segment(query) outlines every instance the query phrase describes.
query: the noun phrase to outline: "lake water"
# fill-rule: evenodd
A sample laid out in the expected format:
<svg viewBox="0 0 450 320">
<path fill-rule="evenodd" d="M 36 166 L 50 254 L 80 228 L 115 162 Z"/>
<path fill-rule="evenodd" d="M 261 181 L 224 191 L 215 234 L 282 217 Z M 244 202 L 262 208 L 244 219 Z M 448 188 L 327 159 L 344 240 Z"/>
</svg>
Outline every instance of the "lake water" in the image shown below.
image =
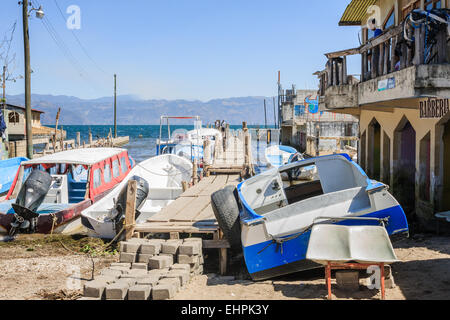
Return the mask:
<svg viewBox="0 0 450 320">
<path fill-rule="evenodd" d="M 129 136 L 131 142 L 123 148 L 128 149 L 130 155 L 138 162 L 140 162 L 156 155 L 156 143 L 160 133 L 160 125 L 154 125 L 138 126 L 130 125 L 119 125 L 117 128 L 117 136 Z M 95 126 L 73 125 L 67 125 L 62 127 L 67 133 L 67 140 L 76 139 L 77 132 L 80 132 L 81 138 L 81 143 L 85 142 L 88 143 L 89 129 L 92 133 L 93 139 L 104 138 L 108 136 L 110 129 L 113 130 L 113 126 L 103 125 Z M 171 131 L 178 129 L 194 130 L 194 125 L 171 125 Z M 167 127 L 163 127 L 163 138 L 167 138 Z M 241 129 L 242 127 L 238 125 L 229 127 L 233 130 Z M 253 128 L 250 125 L 249 128 Z"/>
</svg>

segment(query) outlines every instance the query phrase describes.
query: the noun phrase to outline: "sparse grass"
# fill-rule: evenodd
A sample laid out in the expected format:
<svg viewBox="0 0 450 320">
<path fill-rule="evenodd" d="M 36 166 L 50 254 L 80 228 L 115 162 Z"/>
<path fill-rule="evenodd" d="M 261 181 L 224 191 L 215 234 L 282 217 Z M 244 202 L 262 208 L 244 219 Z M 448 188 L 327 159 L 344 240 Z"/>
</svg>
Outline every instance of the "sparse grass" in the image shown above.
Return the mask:
<svg viewBox="0 0 450 320">
<path fill-rule="evenodd" d="M 12 249 L 23 252 L 27 254 L 43 254 L 48 255 L 49 253 L 62 254 L 88 254 L 92 257 L 112 256 L 118 253 L 115 243 L 107 248 L 104 246 L 108 243 L 100 239 L 77 235 L 72 236 L 62 235 L 50 235 L 34 234 L 26 235 L 20 234 L 14 241 L 6 242 L 0 242 L 0 256 L 2 256 L 1 252 L 2 250 L 9 251 Z"/>
</svg>

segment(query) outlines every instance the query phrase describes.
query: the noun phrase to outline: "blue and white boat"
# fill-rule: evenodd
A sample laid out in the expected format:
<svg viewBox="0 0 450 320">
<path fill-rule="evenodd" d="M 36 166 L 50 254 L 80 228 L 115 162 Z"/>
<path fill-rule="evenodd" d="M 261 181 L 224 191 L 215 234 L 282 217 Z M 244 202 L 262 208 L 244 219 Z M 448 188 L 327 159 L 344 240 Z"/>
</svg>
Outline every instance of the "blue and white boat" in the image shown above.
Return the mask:
<svg viewBox="0 0 450 320">
<path fill-rule="evenodd" d="M 289 163 L 289 161 L 294 155 L 298 153 L 296 149 L 292 147 L 288 146 L 280 145 L 272 145 L 274 146 L 267 147 L 265 151 L 265 156 L 268 166 L 275 167 L 279 167 Z"/>
<path fill-rule="evenodd" d="M 274 145 L 266 148 L 265 152 L 266 164 L 268 168 L 278 168 L 282 166 L 304 160 L 304 156 L 300 153 L 294 148 L 289 146 L 281 145 Z M 282 175 L 283 180 L 291 179 L 298 180 L 309 180 L 313 179 L 317 172 L 315 166 L 306 166 L 298 170 L 290 172 L 295 175 L 288 176 L 286 173 Z"/>
<path fill-rule="evenodd" d="M 388 186 L 380 182 L 369 179 L 365 172 L 347 154 L 341 154 L 308 159 L 271 169 L 241 183 L 238 187 L 238 195 L 241 205 L 239 217 L 241 226 L 241 242 L 248 271 L 254 280 L 262 280 L 286 274 L 321 267 L 316 263 L 306 259 L 311 227 L 318 218 L 327 217 L 322 223 L 333 223 L 341 225 L 377 225 L 379 220 L 341 219 L 347 217 L 359 217 L 384 219 L 387 232 L 391 238 L 407 237 L 409 228 L 405 214 L 399 203 L 388 191 Z M 293 172 L 308 166 L 315 166 L 317 173 L 312 181 L 283 181 L 282 175 L 294 176 Z"/>
<path fill-rule="evenodd" d="M 21 163 L 30 159 L 23 157 L 16 157 L 18 158 L 13 158 L 5 160 L 0 160 L 0 195 L 8 192 L 15 178 Z"/>
</svg>

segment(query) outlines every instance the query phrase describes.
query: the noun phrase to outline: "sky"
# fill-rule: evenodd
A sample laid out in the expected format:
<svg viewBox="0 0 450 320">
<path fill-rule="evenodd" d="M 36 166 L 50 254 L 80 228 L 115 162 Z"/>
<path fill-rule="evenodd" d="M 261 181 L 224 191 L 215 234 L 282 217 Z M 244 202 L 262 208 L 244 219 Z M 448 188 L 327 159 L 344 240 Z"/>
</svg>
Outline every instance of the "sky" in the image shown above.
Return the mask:
<svg viewBox="0 0 450 320">
<path fill-rule="evenodd" d="M 33 13 L 29 21 L 32 77 L 32 93 L 74 96 L 85 99 L 89 99 L 113 95 L 113 74 L 117 74 L 117 94 L 122 95 L 134 95 L 146 99 L 181 99 L 206 101 L 218 98 L 256 96 L 275 96 L 277 92 L 277 73 L 280 69 L 283 87 L 288 88 L 294 83 L 298 89 L 317 89 L 318 81 L 313 73 L 324 68 L 326 61 L 324 53 L 351 48 L 358 46 L 358 27 L 339 27 L 338 22 L 350 0 L 330 0 L 320 1 L 298 0 L 134 0 L 123 1 L 98 0 L 32 0 L 34 8 L 42 5 L 46 19 L 38 20 Z M 7 82 L 7 94 L 20 94 L 24 93 L 23 68 L 23 45 L 22 12 L 17 0 L 0 0 L 0 37 L 8 35 L 12 25 L 17 22 L 10 53 L 16 55 L 15 63 L 10 66 L 17 80 Z M 68 29 L 66 23 L 71 14 L 66 11 L 71 4 L 80 7 L 80 29 Z M 359 61 L 349 60 L 349 74 L 359 74 Z"/>
</svg>

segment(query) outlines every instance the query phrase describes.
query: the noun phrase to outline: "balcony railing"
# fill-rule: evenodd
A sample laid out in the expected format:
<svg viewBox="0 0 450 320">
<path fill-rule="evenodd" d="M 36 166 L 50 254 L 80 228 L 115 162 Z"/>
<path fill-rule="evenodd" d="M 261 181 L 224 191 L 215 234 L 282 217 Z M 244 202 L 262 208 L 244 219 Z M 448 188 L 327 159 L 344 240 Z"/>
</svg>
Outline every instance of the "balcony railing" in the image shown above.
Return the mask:
<svg viewBox="0 0 450 320">
<path fill-rule="evenodd" d="M 413 66 L 432 64 L 443 64 L 448 63 L 448 43 L 449 39 L 448 26 L 443 17 L 448 15 L 448 10 L 440 9 L 428 13 L 417 9 L 399 25 L 386 30 L 379 36 L 370 40 L 365 44 L 357 48 L 330 53 L 326 54 L 328 61 L 324 70 L 315 74 L 320 78 L 320 96 L 324 95 L 327 87 L 352 84 L 351 78 L 347 76 L 347 56 L 361 54 L 361 76 L 360 81 L 364 82 L 397 71 Z"/>
</svg>

